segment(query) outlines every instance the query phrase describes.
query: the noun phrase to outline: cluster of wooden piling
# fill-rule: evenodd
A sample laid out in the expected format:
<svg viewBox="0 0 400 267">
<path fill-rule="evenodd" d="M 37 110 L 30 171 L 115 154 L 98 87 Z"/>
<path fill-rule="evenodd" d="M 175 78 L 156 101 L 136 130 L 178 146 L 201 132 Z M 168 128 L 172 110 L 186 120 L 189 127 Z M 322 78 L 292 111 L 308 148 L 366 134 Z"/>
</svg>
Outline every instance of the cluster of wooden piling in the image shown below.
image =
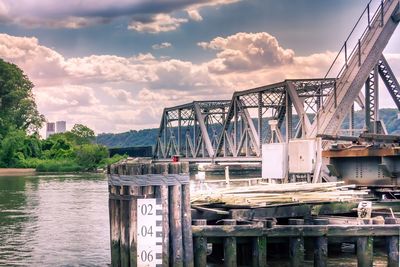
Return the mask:
<svg viewBox="0 0 400 267">
<path fill-rule="evenodd" d="M 373 267 L 373 241 L 374 237 L 386 239 L 387 249 L 387 262 L 389 267 L 399 267 L 399 242 L 400 220 L 393 218 L 387 218 L 384 224 L 344 225 L 330 225 L 327 219 L 314 219 L 312 225 L 305 225 L 304 219 L 289 219 L 288 225 L 277 225 L 275 220 L 267 220 L 246 225 L 238 225 L 234 219 L 223 220 L 223 225 L 207 225 L 207 220 L 195 220 L 193 228 L 195 266 L 206 266 L 208 259 L 222 263 L 226 266 L 236 266 L 244 264 L 254 266 L 267 266 L 268 242 L 276 243 L 278 239 L 289 243 L 289 249 L 288 253 L 290 266 L 308 266 L 305 262 L 305 250 L 311 250 L 313 255 L 313 266 L 327 266 L 328 258 L 328 241 L 332 238 L 346 238 L 350 242 L 355 241 L 358 266 L 363 267 Z M 207 243 L 218 244 L 223 244 L 223 254 L 213 253 L 207 257 Z M 305 238 L 312 239 L 311 248 L 306 246 Z"/>
<path fill-rule="evenodd" d="M 355 245 L 358 265 L 362 267 L 373 267 L 374 239 L 384 240 L 386 245 L 388 267 L 399 266 L 399 249 L 400 221 L 394 217 L 393 211 L 398 211 L 398 201 L 376 202 L 375 207 L 391 210 L 391 217 L 377 216 L 373 219 L 357 219 L 357 217 L 336 217 L 331 215 L 354 213 L 358 202 L 299 203 L 295 205 L 275 205 L 259 208 L 215 203 L 211 206 L 190 206 L 189 168 L 187 163 L 153 163 L 149 161 L 125 161 L 108 167 L 109 185 L 110 236 L 111 242 L 112 266 L 143 266 L 138 263 L 138 206 L 140 199 L 155 199 L 161 204 L 162 252 L 157 255 L 161 259 L 159 264 L 150 266 L 193 266 L 200 267 L 216 264 L 232 267 L 239 266 L 270 266 L 271 252 L 279 246 L 279 253 L 285 254 L 290 266 L 308 266 L 311 258 L 314 266 L 327 266 L 328 252 L 335 249 L 334 243 L 351 243 Z M 395 210 L 393 205 L 397 205 Z"/>
<path fill-rule="evenodd" d="M 155 198 L 161 201 L 162 211 L 162 256 L 162 266 L 193 266 L 193 245 L 191 227 L 190 196 L 188 169 L 188 163 L 152 163 L 148 161 L 142 162 L 135 161 L 131 162 L 127 161 L 109 166 L 108 170 L 109 182 L 109 207 L 112 266 L 129 266 L 134 267 L 138 266 L 137 235 L 137 200 L 141 198 Z"/>
</svg>

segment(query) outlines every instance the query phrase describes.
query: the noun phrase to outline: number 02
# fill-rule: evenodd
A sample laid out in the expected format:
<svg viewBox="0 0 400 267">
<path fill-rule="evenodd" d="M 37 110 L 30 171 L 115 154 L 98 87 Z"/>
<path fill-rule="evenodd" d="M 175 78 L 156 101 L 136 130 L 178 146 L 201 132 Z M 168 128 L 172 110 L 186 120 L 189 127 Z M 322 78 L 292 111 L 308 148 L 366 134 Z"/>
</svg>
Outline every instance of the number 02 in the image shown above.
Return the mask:
<svg viewBox="0 0 400 267">
<path fill-rule="evenodd" d="M 145 205 L 141 205 L 140 210 L 142 215 L 153 215 L 152 209 L 153 211 L 153 205 L 151 204 L 143 204 Z"/>
</svg>

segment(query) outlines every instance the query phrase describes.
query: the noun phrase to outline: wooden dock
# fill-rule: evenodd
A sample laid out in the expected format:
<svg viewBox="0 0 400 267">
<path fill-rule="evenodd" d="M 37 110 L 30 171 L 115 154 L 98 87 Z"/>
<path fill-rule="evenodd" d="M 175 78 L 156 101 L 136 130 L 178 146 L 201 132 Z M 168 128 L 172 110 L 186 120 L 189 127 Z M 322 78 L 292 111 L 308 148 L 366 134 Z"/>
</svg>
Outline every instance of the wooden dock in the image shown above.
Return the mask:
<svg viewBox="0 0 400 267">
<path fill-rule="evenodd" d="M 328 253 L 342 243 L 354 244 L 358 266 L 373 266 L 373 251 L 379 247 L 385 247 L 388 267 L 399 266 L 399 249 L 400 221 L 395 214 L 400 211 L 399 201 L 383 201 L 374 203 L 374 207 L 380 207 L 379 211 L 390 209 L 392 216 L 377 216 L 361 220 L 355 216 L 359 199 L 346 199 L 334 202 L 327 201 L 315 203 L 274 204 L 263 207 L 226 205 L 222 203 L 213 203 L 213 206 L 191 204 L 189 180 L 187 163 L 158 163 L 135 161 L 129 161 L 109 166 L 108 171 L 110 200 L 109 200 L 112 266 L 208 266 L 271 266 L 269 260 L 276 254 L 282 254 L 288 266 L 309 266 L 310 262 L 315 266 L 327 266 L 329 259 Z M 143 211 L 140 203 L 152 203 L 159 209 L 154 214 Z"/>
</svg>

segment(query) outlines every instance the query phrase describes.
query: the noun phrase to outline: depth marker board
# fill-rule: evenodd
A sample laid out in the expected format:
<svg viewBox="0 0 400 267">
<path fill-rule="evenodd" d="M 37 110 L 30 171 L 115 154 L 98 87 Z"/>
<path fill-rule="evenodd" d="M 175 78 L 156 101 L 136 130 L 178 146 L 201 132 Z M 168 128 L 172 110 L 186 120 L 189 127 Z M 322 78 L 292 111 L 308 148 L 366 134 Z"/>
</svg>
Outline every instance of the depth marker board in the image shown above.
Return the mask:
<svg viewBox="0 0 400 267">
<path fill-rule="evenodd" d="M 162 266 L 162 207 L 160 198 L 149 198 L 145 199 L 137 199 L 137 267 L 157 267 Z"/>
</svg>

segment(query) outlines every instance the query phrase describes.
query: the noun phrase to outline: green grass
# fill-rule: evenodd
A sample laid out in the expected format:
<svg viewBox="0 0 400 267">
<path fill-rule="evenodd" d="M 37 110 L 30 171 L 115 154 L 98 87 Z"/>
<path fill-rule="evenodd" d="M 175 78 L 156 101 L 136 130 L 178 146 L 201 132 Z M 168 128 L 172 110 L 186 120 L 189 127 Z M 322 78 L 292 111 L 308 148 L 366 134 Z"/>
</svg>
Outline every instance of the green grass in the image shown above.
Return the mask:
<svg viewBox="0 0 400 267">
<path fill-rule="evenodd" d="M 31 158 L 26 159 L 21 159 L 15 167 L 22 168 L 35 168 L 39 172 L 79 172 L 88 171 L 89 168 L 77 163 L 75 159 L 47 159 Z M 97 166 L 97 168 L 106 168 L 107 165 L 112 164 L 121 160 L 127 158 L 127 155 L 115 155 L 111 158 L 106 158 L 102 159 L 100 163 Z"/>
<path fill-rule="evenodd" d="M 107 167 L 105 166 L 110 165 L 120 161 L 120 160 L 125 159 L 129 156 L 125 155 L 127 154 L 123 155 L 115 154 L 114 156 L 110 158 L 106 158 L 100 161 L 98 168 L 99 167 Z"/>
<path fill-rule="evenodd" d="M 75 172 L 84 171 L 85 169 L 74 161 L 73 159 L 45 159 L 29 158 L 31 159 L 26 159 L 21 162 L 19 167 L 28 168 L 34 168 L 39 172 Z"/>
</svg>

